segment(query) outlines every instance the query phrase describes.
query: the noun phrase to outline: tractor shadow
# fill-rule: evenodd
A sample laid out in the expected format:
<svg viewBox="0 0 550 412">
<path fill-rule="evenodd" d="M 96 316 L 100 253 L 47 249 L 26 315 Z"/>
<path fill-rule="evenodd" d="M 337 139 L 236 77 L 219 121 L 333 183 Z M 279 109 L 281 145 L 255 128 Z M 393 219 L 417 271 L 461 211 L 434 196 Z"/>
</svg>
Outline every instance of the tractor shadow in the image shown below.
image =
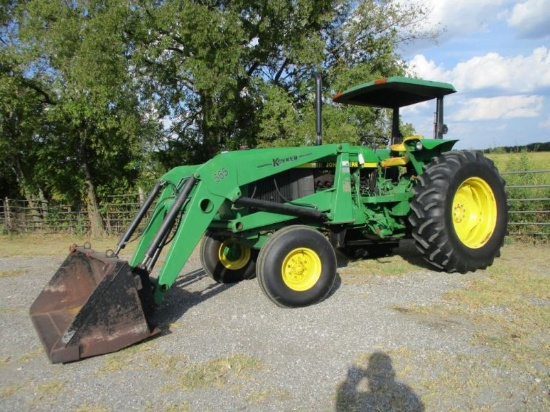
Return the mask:
<svg viewBox="0 0 550 412">
<path fill-rule="evenodd" d="M 434 266 L 430 265 L 422 256 L 414 244 L 414 240 L 410 239 L 399 241 L 399 248 L 395 249 L 394 254 L 401 256 L 403 259 L 412 265 L 431 271 L 438 271 Z"/>
<path fill-rule="evenodd" d="M 397 249 L 393 252 L 401 257 L 410 264 L 430 271 L 440 271 L 435 267 L 431 265 L 425 260 L 417 249 L 415 245 L 414 240 L 410 239 L 405 240 L 401 240 Z"/>
<path fill-rule="evenodd" d="M 337 258 L 337 268 L 345 268 L 352 262 L 364 260 L 371 260 L 383 265 L 391 265 L 396 263 L 391 258 L 394 256 L 398 256 L 408 263 L 416 267 L 432 271 L 438 271 L 438 269 L 428 263 L 417 250 L 413 239 L 407 239 L 405 240 L 401 240 L 396 248 L 392 250 L 389 254 L 381 256 L 369 256 L 368 254 L 356 257 L 349 257 L 341 251 L 339 249 L 336 254 Z"/>
<path fill-rule="evenodd" d="M 323 300 L 323 301 L 331 298 L 338 290 L 341 286 L 342 284 L 342 280 L 340 275 L 337 271 L 336 276 L 334 282 L 330 290 L 326 296 Z"/>
<path fill-rule="evenodd" d="M 224 292 L 240 283 L 217 283 L 210 278 L 203 269 L 198 269 L 179 276 L 161 304 L 155 311 L 151 317 L 151 323 L 161 329 L 161 335 L 171 334 L 170 325 L 178 321 L 183 317 L 188 310 Z M 330 299 L 337 291 L 343 283 L 340 276 L 337 272 L 335 280 L 330 290 L 327 295 L 323 300 Z M 240 281 L 243 282 L 257 282 L 256 278 Z M 205 281 L 210 281 L 206 287 L 197 284 L 202 282 L 204 285 Z"/>
<path fill-rule="evenodd" d="M 197 269 L 179 276 L 166 296 L 163 302 L 155 311 L 151 318 L 151 323 L 158 326 L 161 330 L 161 335 L 170 334 L 170 324 L 177 322 L 189 310 L 195 306 L 204 302 L 224 292 L 238 283 L 229 283 L 225 284 L 217 283 L 209 277 L 203 269 Z M 205 287 L 196 284 L 210 280 L 209 284 Z"/>
</svg>

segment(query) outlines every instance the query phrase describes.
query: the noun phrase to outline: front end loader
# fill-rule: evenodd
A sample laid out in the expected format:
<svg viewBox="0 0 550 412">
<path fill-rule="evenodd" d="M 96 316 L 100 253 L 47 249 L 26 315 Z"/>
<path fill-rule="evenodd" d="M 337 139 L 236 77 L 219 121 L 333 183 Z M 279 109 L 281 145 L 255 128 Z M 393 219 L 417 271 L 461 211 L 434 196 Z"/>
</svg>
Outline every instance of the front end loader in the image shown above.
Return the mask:
<svg viewBox="0 0 550 412">
<path fill-rule="evenodd" d="M 336 103 L 381 107 L 393 110 L 393 131 L 388 147 L 375 149 L 367 145 L 321 144 L 320 80 L 317 75 L 317 146 L 244 150 L 222 153 L 201 165 L 176 167 L 163 176 L 152 190 L 114 252 L 100 253 L 85 247 L 73 247 L 68 257 L 31 307 L 31 318 L 52 363 L 67 362 L 118 350 L 156 334 L 159 330 L 151 321 L 151 313 L 163 300 L 198 244 L 203 269 L 215 282 L 228 283 L 257 277 L 260 287 L 268 298 L 281 307 L 298 307 L 314 304 L 324 299 L 330 291 L 336 277 L 336 250 L 354 258 L 387 255 L 402 239 L 413 238 L 420 254 L 435 267 L 443 271 L 464 273 L 489 266 L 498 255 L 506 232 L 507 208 L 503 181 L 493 163 L 478 152 L 451 150 L 456 141 L 441 138 L 447 129 L 443 122 L 443 97 L 456 91 L 450 84 L 398 77 L 382 79 L 360 85 L 332 97 Z M 417 136 L 402 137 L 399 132 L 399 108 L 431 99 L 438 100 L 433 140 Z M 119 259 L 118 254 L 143 224 L 144 228 L 135 253 L 129 262 Z M 152 272 L 162 250 L 167 251 L 157 277 Z"/>
</svg>

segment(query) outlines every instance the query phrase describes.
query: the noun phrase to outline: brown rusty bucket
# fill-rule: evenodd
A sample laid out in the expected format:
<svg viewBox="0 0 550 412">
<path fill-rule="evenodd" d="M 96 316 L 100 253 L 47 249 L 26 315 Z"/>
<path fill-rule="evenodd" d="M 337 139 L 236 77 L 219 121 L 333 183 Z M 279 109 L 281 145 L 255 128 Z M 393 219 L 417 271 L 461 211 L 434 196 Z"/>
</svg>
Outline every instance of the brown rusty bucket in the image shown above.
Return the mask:
<svg viewBox="0 0 550 412">
<path fill-rule="evenodd" d="M 133 274 L 128 263 L 115 257 L 109 257 L 104 253 L 95 252 L 88 248 L 73 246 L 69 255 L 50 281 L 37 298 L 30 308 L 30 317 L 52 363 L 69 362 L 97 355 L 116 351 L 156 334 L 158 330 L 149 325 L 140 298 L 143 293 L 140 277 Z"/>
</svg>

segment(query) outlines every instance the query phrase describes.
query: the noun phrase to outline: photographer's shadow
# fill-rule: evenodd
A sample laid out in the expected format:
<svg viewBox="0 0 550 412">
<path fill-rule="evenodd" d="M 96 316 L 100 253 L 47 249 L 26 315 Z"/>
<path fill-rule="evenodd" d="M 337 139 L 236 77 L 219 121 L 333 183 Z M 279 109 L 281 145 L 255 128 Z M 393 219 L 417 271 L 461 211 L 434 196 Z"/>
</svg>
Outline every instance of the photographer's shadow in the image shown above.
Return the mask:
<svg viewBox="0 0 550 412">
<path fill-rule="evenodd" d="M 353 365 L 348 371 L 346 379 L 338 388 L 336 403 L 336 412 L 357 411 L 390 411 L 421 412 L 425 410 L 423 403 L 410 387 L 395 380 L 395 372 L 393 368 L 391 359 L 386 353 L 376 352 L 370 356 L 367 368 Z"/>
</svg>

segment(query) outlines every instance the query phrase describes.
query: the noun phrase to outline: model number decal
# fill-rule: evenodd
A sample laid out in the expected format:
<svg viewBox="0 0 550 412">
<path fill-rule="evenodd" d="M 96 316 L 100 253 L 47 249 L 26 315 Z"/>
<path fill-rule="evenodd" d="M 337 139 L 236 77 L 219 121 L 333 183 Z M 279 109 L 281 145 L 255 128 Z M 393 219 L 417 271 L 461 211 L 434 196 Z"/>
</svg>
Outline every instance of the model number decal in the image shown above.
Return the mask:
<svg viewBox="0 0 550 412">
<path fill-rule="evenodd" d="M 222 181 L 224 179 L 228 176 L 228 172 L 226 168 L 224 167 L 221 168 L 215 172 L 213 176 L 215 181 L 218 182 Z"/>
</svg>

